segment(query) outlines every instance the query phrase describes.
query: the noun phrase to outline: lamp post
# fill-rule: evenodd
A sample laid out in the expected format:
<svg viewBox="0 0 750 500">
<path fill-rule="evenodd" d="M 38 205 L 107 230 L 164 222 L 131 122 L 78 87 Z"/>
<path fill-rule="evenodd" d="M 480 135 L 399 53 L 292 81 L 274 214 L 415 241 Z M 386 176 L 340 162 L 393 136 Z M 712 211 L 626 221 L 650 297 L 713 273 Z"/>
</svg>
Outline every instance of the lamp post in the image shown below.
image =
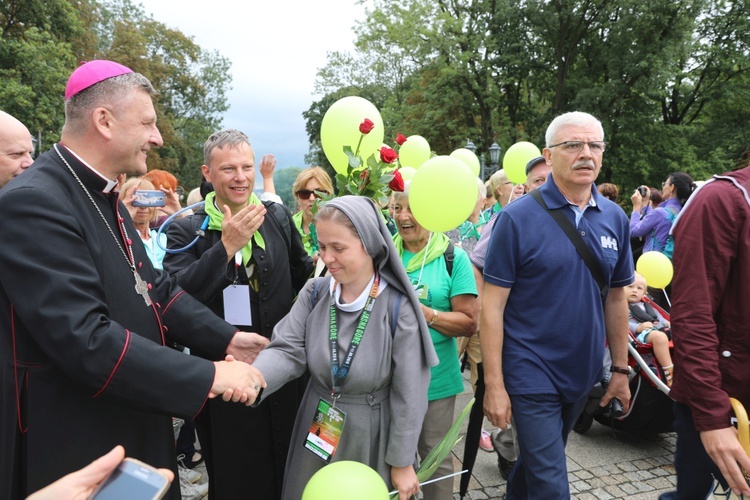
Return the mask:
<svg viewBox="0 0 750 500">
<path fill-rule="evenodd" d="M 473 153 L 476 153 L 476 149 L 477 149 L 474 143 L 469 139 L 467 139 L 467 142 L 465 148 L 469 150 Z"/>
<path fill-rule="evenodd" d="M 499 163 L 502 150 L 500 146 L 496 142 L 492 142 L 494 143 L 489 147 L 490 167 L 489 171 L 486 175 L 490 176 L 499 169 Z"/>
</svg>

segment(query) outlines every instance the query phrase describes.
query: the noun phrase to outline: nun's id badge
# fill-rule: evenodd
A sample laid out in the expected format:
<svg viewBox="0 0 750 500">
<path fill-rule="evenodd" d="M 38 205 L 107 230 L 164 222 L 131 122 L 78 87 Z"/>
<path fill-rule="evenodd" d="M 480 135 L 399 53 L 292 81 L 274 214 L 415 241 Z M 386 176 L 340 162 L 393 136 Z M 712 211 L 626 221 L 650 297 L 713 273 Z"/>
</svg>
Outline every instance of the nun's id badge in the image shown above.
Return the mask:
<svg viewBox="0 0 750 500">
<path fill-rule="evenodd" d="M 333 404 L 321 398 L 313 420 L 304 443 L 304 447 L 312 452 L 328 464 L 335 453 L 344 427 L 346 415 L 342 410 L 333 406 Z"/>
</svg>

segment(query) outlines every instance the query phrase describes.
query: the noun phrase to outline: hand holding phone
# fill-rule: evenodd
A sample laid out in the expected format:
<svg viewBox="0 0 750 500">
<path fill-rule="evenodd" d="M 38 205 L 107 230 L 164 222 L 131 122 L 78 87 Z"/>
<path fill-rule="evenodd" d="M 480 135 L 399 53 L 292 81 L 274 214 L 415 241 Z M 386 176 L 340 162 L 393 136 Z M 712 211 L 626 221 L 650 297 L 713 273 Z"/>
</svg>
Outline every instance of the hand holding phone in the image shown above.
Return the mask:
<svg viewBox="0 0 750 500">
<path fill-rule="evenodd" d="M 157 500 L 163 498 L 171 482 L 154 467 L 132 458 L 125 458 L 112 473 L 108 476 L 91 497 L 90 500 Z"/>
<path fill-rule="evenodd" d="M 166 200 L 164 192 L 157 190 L 136 190 L 132 205 L 135 207 L 164 207 L 166 204 Z"/>
</svg>

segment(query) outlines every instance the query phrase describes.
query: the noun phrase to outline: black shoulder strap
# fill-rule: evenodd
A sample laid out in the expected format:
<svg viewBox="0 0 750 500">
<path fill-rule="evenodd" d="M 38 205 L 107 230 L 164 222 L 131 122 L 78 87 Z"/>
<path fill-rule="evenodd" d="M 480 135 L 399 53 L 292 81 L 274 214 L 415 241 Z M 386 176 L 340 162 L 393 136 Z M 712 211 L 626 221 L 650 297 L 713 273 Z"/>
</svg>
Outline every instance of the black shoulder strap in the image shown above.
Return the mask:
<svg viewBox="0 0 750 500">
<path fill-rule="evenodd" d="M 401 303 L 403 298 L 403 294 L 394 288 L 390 294 L 389 293 L 388 309 L 391 313 L 391 337 L 393 338 L 395 334 L 396 326 L 397 328 L 398 319 Z"/>
<path fill-rule="evenodd" d="M 595 258 L 591 251 L 574 227 L 560 210 L 550 210 L 546 204 L 538 189 L 529 193 L 532 198 L 538 202 L 557 223 L 570 240 L 589 269 L 600 290 L 602 301 L 604 303 L 609 291 L 609 285 L 604 279 L 601 269 L 597 263 Z"/>
<path fill-rule="evenodd" d="M 449 241 L 446 249 L 444 253 L 445 264 L 448 275 L 452 277 L 452 273 L 455 253 L 453 244 Z"/>
<path fill-rule="evenodd" d="M 291 237 L 289 232 L 291 227 L 289 223 L 283 208 L 279 207 L 277 203 L 270 201 L 262 203 L 267 208 L 267 212 L 271 215 L 270 219 L 281 233 L 286 244 L 288 254 L 291 255 Z M 278 210 L 282 211 L 281 218 L 278 214 Z"/>
<path fill-rule="evenodd" d="M 311 296 L 311 308 L 314 308 L 319 298 L 319 294 L 323 284 L 327 285 L 330 281 L 330 277 L 322 277 L 324 278 L 315 279 L 313 286 L 313 290 Z"/>
</svg>

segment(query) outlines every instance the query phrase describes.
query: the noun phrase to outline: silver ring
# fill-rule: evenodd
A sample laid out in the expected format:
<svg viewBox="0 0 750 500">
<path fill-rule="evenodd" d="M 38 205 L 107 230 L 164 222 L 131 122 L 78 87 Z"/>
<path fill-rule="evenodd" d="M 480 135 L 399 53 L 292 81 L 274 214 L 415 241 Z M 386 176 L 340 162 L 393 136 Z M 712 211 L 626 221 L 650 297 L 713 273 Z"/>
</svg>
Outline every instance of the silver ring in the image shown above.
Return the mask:
<svg viewBox="0 0 750 500">
<path fill-rule="evenodd" d="M 259 390 L 259 385 L 254 385 L 254 390 L 257 391 Z"/>
</svg>

